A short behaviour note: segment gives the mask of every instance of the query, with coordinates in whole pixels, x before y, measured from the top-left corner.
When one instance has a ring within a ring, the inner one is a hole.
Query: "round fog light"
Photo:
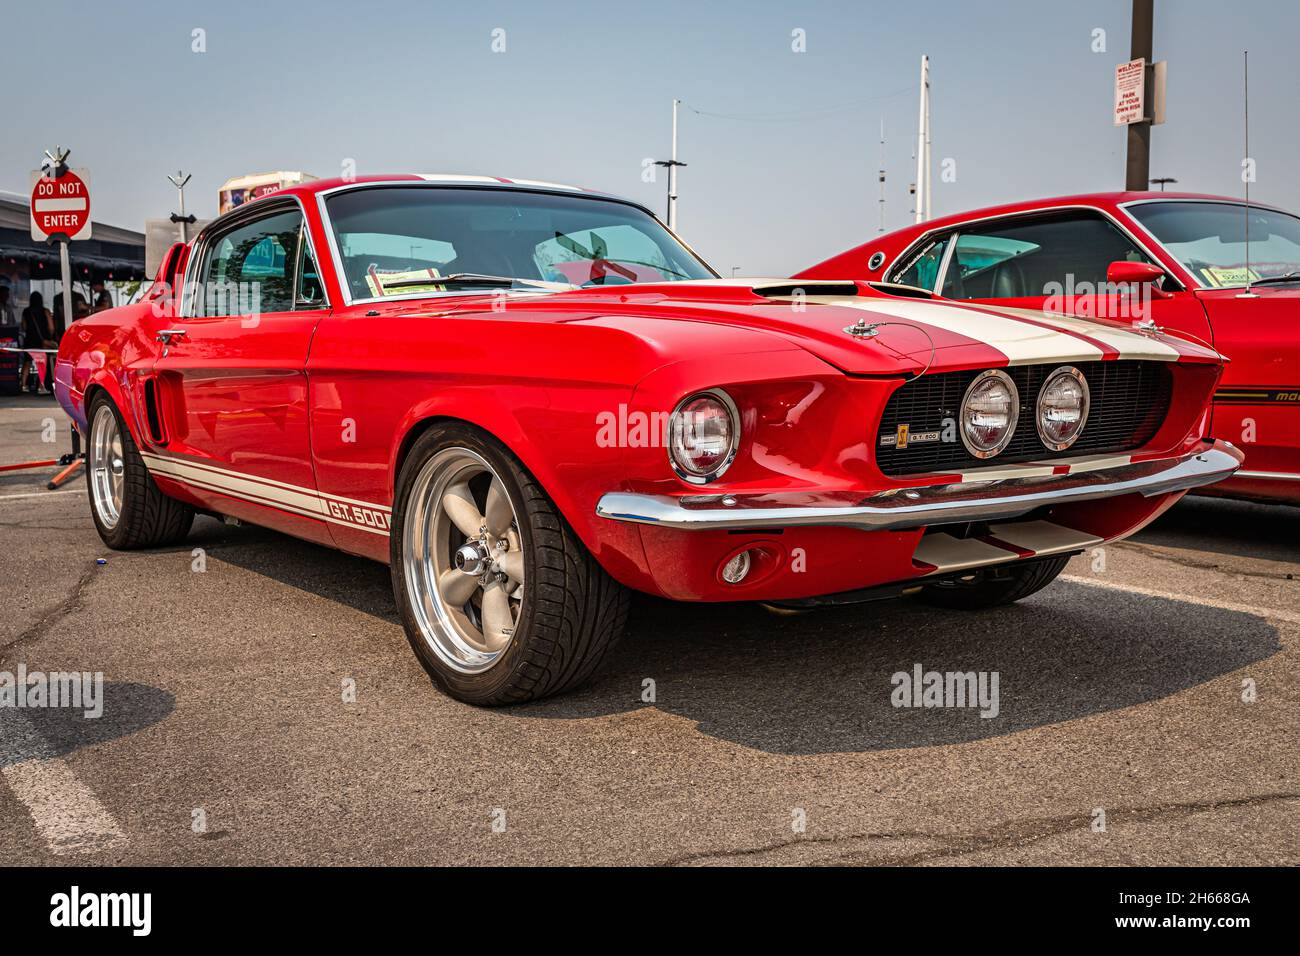
[[[750,551],[746,550],[739,553],[730,559],[724,566],[721,573],[722,579],[729,584],[738,584],[746,577],[751,567]]]
[[[1010,442],[1017,424],[1019,411],[1019,393],[1014,381],[1002,370],[990,369],[981,373],[971,382],[964,395],[960,411],[961,438],[968,452],[974,457],[985,459],[998,455]]]
[[[1039,437],[1046,447],[1054,451],[1062,451],[1070,447],[1079,437],[1088,418],[1090,399],[1089,389],[1086,379],[1078,369],[1070,366],[1063,366],[1053,371],[1044,382],[1037,401],[1037,425]]]

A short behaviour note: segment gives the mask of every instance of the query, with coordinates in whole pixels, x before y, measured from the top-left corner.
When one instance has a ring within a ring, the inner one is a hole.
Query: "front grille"
[[[956,420],[965,391],[982,370],[931,374],[905,383],[889,398],[875,442],[877,461],[884,474],[898,475],[947,470],[963,470],[997,464],[1131,450],[1150,442],[1164,420],[1170,404],[1171,376],[1166,362],[1120,361],[1073,363],[1086,377],[1090,393],[1090,413],[1081,435],[1071,447],[1061,452],[1048,451],[1037,435],[1035,405],[1043,382],[1060,364],[1017,366],[1002,369],[1016,383],[1020,399],[1019,422],[1007,448],[990,460],[970,455],[954,427],[947,430],[956,440],[944,441],[944,419]],[[906,425],[911,436],[938,431],[941,440],[932,442],[910,440],[906,449],[881,444],[882,437],[896,438],[900,425]]]

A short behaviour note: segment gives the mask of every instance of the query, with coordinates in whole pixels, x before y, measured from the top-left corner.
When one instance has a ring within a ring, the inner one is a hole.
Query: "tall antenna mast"
[[[883,234],[886,230],[885,213],[886,196],[885,191],[886,186],[885,153],[885,141],[884,120],[882,115],[880,122],[880,149],[879,172],[879,208],[880,222],[878,231]]]
[[[1243,179],[1245,195],[1244,217],[1245,235],[1245,290],[1240,297],[1253,297],[1250,258],[1250,226],[1249,187],[1253,172],[1249,167],[1250,156],[1249,141],[1249,84],[1248,51],[1243,51],[1244,130],[1244,155],[1247,166]]]
[[[924,105],[925,103],[924,122],[925,162],[925,217],[928,222],[932,217],[932,166],[931,143],[931,101],[930,94],[929,61],[927,55],[925,62]]]
[[[930,116],[929,95],[929,55],[922,55],[921,63],[920,103],[918,121],[916,192],[915,211],[917,224],[926,221],[930,215],[930,164],[929,145],[930,141],[929,120]]]

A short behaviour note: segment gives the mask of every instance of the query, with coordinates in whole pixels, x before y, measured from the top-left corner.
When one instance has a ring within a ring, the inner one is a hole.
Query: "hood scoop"
[[[799,292],[805,295],[830,296],[860,296],[864,294],[863,285],[879,293],[896,297],[930,299],[937,298],[932,291],[913,286],[882,282],[867,282],[860,284],[852,280],[804,280],[791,279],[759,283],[752,286],[753,293],[759,297],[771,299],[789,299]]]
[[[759,297],[773,299],[787,299],[793,297],[797,292],[806,295],[831,296],[856,296],[862,293],[857,283],[851,280],[806,280],[789,279],[773,282],[764,282],[751,286],[753,293]]]

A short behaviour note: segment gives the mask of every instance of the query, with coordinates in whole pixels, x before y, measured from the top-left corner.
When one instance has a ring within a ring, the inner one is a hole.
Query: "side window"
[[[298,210],[293,209],[243,224],[217,237],[209,246],[196,308],[196,314],[211,316],[239,315],[288,311],[294,308],[294,290],[302,216]]]
[[[889,282],[933,290],[948,246],[951,239],[950,235],[933,240],[904,265],[902,269],[891,274]]]
[[[304,223],[299,239],[295,308],[300,309],[322,308],[325,304],[325,296],[322,282],[307,237]]]
[[[993,299],[1047,296],[1055,290],[1095,291],[1106,283],[1107,266],[1113,261],[1150,261],[1123,232],[1098,213],[1070,212],[979,225],[959,233],[944,281],[943,296],[960,299]]]

